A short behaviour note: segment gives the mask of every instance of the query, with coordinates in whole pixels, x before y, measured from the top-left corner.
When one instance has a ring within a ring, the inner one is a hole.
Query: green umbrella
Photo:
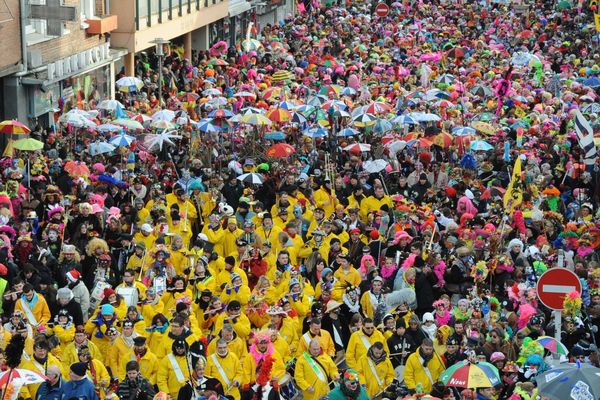
[[[25,138],[27,139],[22,139],[18,140],[13,143],[13,148],[18,150],[25,151],[33,151],[42,149],[44,147],[44,143],[38,140],[31,138]]]
[[[559,2],[558,3],[556,7],[559,10],[571,9],[572,8],[572,4],[568,1],[567,0],[563,0]]]

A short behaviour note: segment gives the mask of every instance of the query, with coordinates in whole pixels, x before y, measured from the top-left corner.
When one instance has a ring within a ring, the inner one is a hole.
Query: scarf
[[[387,266],[385,263],[381,268],[381,276],[385,279],[392,277],[395,272],[397,268],[397,265],[395,264],[390,265],[392,266]]]
[[[423,360],[423,367],[427,367],[428,362],[433,358],[433,354],[427,355],[424,354],[422,349],[420,347],[419,349],[419,355]]]
[[[121,336],[126,345],[130,348],[133,348],[134,342],[134,338],[138,337],[139,335],[138,336],[137,332],[133,331],[132,335],[128,337],[122,336]]]
[[[421,326],[421,328],[427,336],[433,340],[435,339],[435,338],[437,327],[435,324],[431,324],[431,326],[427,327],[424,325]]]
[[[453,308],[453,310],[455,320],[460,321],[464,321],[470,319],[471,315],[471,311],[467,309],[467,311],[463,313],[458,307]]]
[[[451,316],[450,312],[446,310],[445,310],[443,315],[441,317],[436,311],[434,314],[437,326],[441,326],[446,325],[450,322]]]
[[[373,360],[376,365],[384,361],[386,361],[385,360],[387,356],[387,354],[384,350],[380,357],[376,357],[374,356],[373,347],[370,347],[367,353],[368,357],[369,357]]]
[[[354,304],[352,301],[349,296],[345,293],[344,292],[343,298],[344,304],[345,304],[349,307],[350,312],[354,314],[359,312],[360,310],[360,304],[357,300]]]
[[[260,352],[257,348],[256,344],[254,342],[250,347],[249,351],[253,357],[256,364],[258,366],[274,353],[274,347],[272,343],[269,343],[267,350],[265,353]]]

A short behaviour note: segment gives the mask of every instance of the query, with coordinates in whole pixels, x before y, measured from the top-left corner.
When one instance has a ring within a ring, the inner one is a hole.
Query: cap
[[[146,342],[146,337],[140,336],[138,336],[133,339],[134,346],[143,346]]]
[[[298,285],[300,284],[299,280],[295,278],[292,278],[289,283],[289,288],[291,289],[293,286]]]
[[[112,295],[116,294],[116,293],[113,288],[107,287],[109,288],[105,288],[103,292],[103,298],[107,298]]]
[[[79,362],[71,364],[70,369],[70,370],[73,374],[77,376],[82,377],[86,376],[87,366],[87,364],[83,362]]]
[[[435,321],[434,317],[432,313],[426,312],[428,313],[424,313],[423,316],[422,320],[423,322],[424,323],[428,321],[434,322]]]
[[[144,223],[146,224],[142,224],[141,229],[144,232],[152,232],[152,226],[150,224]]]
[[[66,276],[69,281],[70,282],[74,283],[75,282],[79,279],[80,279],[80,272],[75,269],[68,271],[66,275]]]
[[[406,328],[406,323],[404,319],[404,318],[401,317],[396,320],[396,329],[401,328]]]
[[[495,352],[491,354],[490,360],[491,362],[502,361],[506,359],[506,356],[501,352]]]
[[[197,238],[205,242],[208,242],[209,240],[206,234],[202,233],[199,233],[197,236]]]
[[[101,315],[113,315],[114,313],[114,307],[110,304],[103,304],[100,309],[101,313]]]
[[[144,242],[140,242],[135,244],[135,247],[139,248],[143,250],[146,250],[146,246]]]

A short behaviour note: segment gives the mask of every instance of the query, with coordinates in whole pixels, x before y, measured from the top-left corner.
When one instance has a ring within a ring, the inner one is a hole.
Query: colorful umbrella
[[[539,343],[543,347],[553,353],[561,355],[568,355],[568,350],[564,344],[557,340],[553,337],[547,336],[539,336],[535,341]]]
[[[407,144],[408,146],[412,146],[420,148],[428,148],[432,146],[433,142],[430,140],[426,138],[419,138],[408,142]]]
[[[241,123],[243,123],[256,126],[265,126],[270,125],[273,123],[270,119],[263,115],[259,114],[248,114],[243,116],[240,120]]]
[[[265,100],[270,101],[280,97],[282,92],[282,88],[276,86],[265,90],[261,95],[261,97]]]
[[[372,149],[370,144],[358,143],[354,143],[343,148],[343,150],[353,153],[368,152]]]
[[[280,70],[276,72],[271,76],[271,81],[274,82],[279,82],[288,81],[294,79],[295,77],[293,73],[289,71],[285,70]]]
[[[329,130],[325,128],[321,127],[314,127],[303,131],[303,135],[306,136],[313,138],[319,138],[327,136],[329,134]]]
[[[290,101],[285,100],[285,101],[280,102],[278,106],[276,107],[290,111],[295,109],[299,106],[295,103]]]
[[[454,75],[447,73],[440,75],[438,79],[437,80],[438,83],[444,83],[442,84],[452,85],[456,79],[456,78]]]
[[[354,125],[361,127],[371,126],[375,124],[377,120],[377,119],[374,115],[370,114],[364,114],[357,117],[353,118],[351,124]]]
[[[488,135],[493,135],[496,131],[496,130],[491,124],[484,122],[480,121],[476,121],[471,124],[471,127],[478,131]]]
[[[488,87],[482,84],[477,84],[475,85],[469,89],[469,92],[477,96],[484,97],[491,97],[493,94],[492,90]]]
[[[359,133],[356,129],[350,128],[344,128],[337,132],[336,136],[340,137],[344,137],[355,136],[359,134]]]
[[[164,109],[157,112],[152,115],[152,120],[155,121],[163,120],[166,121],[173,121],[175,118],[175,112],[171,110],[165,109]]]
[[[31,131],[27,126],[20,122],[16,120],[7,120],[0,122],[0,133],[15,135],[27,134],[31,132]]]
[[[110,153],[115,150],[115,146],[109,143],[105,142],[95,142],[90,144],[89,149],[90,154],[93,156],[101,154]]]
[[[474,388],[484,388],[493,387],[501,383],[497,368],[491,364],[486,362],[472,363],[466,360],[457,363],[445,370],[440,376],[439,380],[447,386],[473,389]]]
[[[209,118],[205,118],[205,119],[200,120],[197,126],[200,131],[208,133],[209,132],[217,132],[221,131],[221,128],[213,123],[214,122],[213,120]]]
[[[265,154],[269,157],[276,158],[282,158],[290,156],[291,154],[295,153],[295,148],[287,143],[278,143],[268,148]]]
[[[456,136],[461,136],[472,135],[476,133],[476,131],[474,128],[462,126],[458,126],[460,127],[456,127],[452,130],[452,134]]]
[[[187,92],[179,95],[178,97],[182,102],[186,102],[190,103],[195,102],[201,97],[197,94],[192,92]]]
[[[432,141],[433,144],[439,147],[446,148],[450,147],[453,143],[454,141],[454,137],[450,134],[447,132],[443,131],[435,136]]]
[[[153,128],[166,130],[171,129],[175,129],[175,124],[169,121],[165,120],[155,120],[149,125]]]
[[[391,122],[395,124],[402,125],[414,125],[418,124],[418,121],[414,118],[409,115],[401,115],[394,117]]]
[[[131,144],[135,139],[134,137],[123,133],[118,135],[117,135],[110,139],[109,143],[117,147],[129,147]]]
[[[464,49],[459,47],[458,47],[451,49],[446,53],[447,57],[452,58],[459,59],[464,58],[466,53]]]
[[[104,100],[99,103],[96,107],[98,109],[106,110],[110,111],[114,111],[117,107],[121,107],[124,110],[125,106],[117,100],[113,100],[109,99],[110,100]]]
[[[165,144],[169,144],[175,147],[175,143],[170,139],[179,139],[183,137],[180,135],[176,135],[174,130],[170,131],[165,130],[159,134],[151,134],[146,136],[144,144],[147,146],[149,151],[156,147],[160,152]]]
[[[470,143],[470,149],[476,151],[489,151],[494,149],[493,145],[483,140],[475,140]]]
[[[285,140],[286,136],[283,132],[279,131],[275,131],[273,132],[269,132],[264,135],[264,138],[268,140]]]
[[[325,85],[320,88],[318,93],[322,95],[332,96],[336,96],[340,94],[344,88],[344,87],[341,86],[336,84],[332,84],[328,85]]]
[[[484,190],[480,197],[481,200],[489,199],[491,198],[498,197],[503,198],[506,191],[506,189],[500,187],[494,186],[493,186]]]
[[[122,92],[126,93],[130,93],[139,91],[144,85],[143,81],[136,77],[124,77],[119,79],[116,83],[117,88]]]
[[[280,108],[277,108],[267,113],[266,117],[273,122],[282,123],[290,121],[292,116],[291,114],[288,110]]]
[[[595,103],[591,103],[584,106],[581,110],[584,113],[593,113],[597,114],[600,113],[600,103],[599,103],[593,102]]]
[[[234,113],[229,110],[223,109],[218,109],[210,112],[208,115],[209,118],[230,118],[234,116]]]
[[[66,162],[64,166],[64,170],[67,171],[70,176],[75,178],[78,177],[88,177],[90,174],[90,170],[84,162],[69,160],[71,161]]]
[[[237,177],[237,181],[238,180],[244,183],[256,185],[262,185],[265,181],[264,177],[260,174],[256,173],[247,173],[241,175]]]
[[[207,64],[207,65],[212,66],[228,66],[229,64],[228,62],[222,59],[218,58],[212,58]]]
[[[47,381],[47,377],[38,372],[32,370],[26,369],[14,369],[6,371],[0,373],[0,387],[4,388],[13,380],[18,378],[22,380],[25,385],[40,383]]]
[[[245,52],[255,51],[262,47],[263,47],[262,43],[258,40],[250,38],[246,40],[242,41],[241,45]]]
[[[44,143],[38,140],[31,138],[24,138],[26,139],[21,139],[13,142],[13,148],[22,151],[34,151],[42,149],[44,147]]]
[[[256,94],[248,91],[241,91],[236,93],[232,96],[237,97],[241,97],[256,98]]]
[[[389,112],[392,108],[389,104],[382,102],[377,101],[372,103],[371,103],[365,107],[364,112],[372,114],[380,114]]]
[[[209,89],[206,89],[201,93],[205,96],[221,96],[222,94],[223,93],[219,90],[214,88],[207,88]]]

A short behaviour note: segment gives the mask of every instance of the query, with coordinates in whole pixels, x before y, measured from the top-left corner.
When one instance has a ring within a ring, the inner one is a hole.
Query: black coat
[[[391,337],[387,339],[387,342],[390,353],[390,359],[394,368],[400,365],[405,365],[407,359],[410,354],[415,351],[417,347],[411,335],[406,334],[400,336],[394,333]],[[403,350],[407,353],[404,357],[397,353],[402,353]]]
[[[342,344],[347,344],[350,338],[349,319],[343,319],[341,313],[335,322],[339,322],[336,326],[341,338]],[[327,314],[321,319],[322,329],[323,329],[330,333],[335,346],[336,352],[345,349],[344,345],[340,345],[334,341],[334,332],[333,330],[334,320]]]
[[[215,392],[221,396],[225,395],[224,394],[223,387],[221,383],[216,379],[211,377],[205,377],[206,379],[199,386],[196,390],[199,394],[203,393],[206,390],[210,390]],[[183,387],[179,390],[178,395],[176,400],[193,400],[197,398],[197,396],[194,392],[194,389],[189,381]]]
[[[70,316],[72,316],[74,325],[78,326],[84,324],[81,306],[75,299],[71,299],[68,304],[62,306],[58,303],[56,313],[52,315],[52,319],[57,315],[59,311],[63,309],[67,311]]]
[[[121,400],[149,400],[153,398],[155,394],[154,388],[149,382],[148,380],[140,376],[135,380],[133,381],[128,378],[126,378],[119,384],[118,389],[118,395]]]

